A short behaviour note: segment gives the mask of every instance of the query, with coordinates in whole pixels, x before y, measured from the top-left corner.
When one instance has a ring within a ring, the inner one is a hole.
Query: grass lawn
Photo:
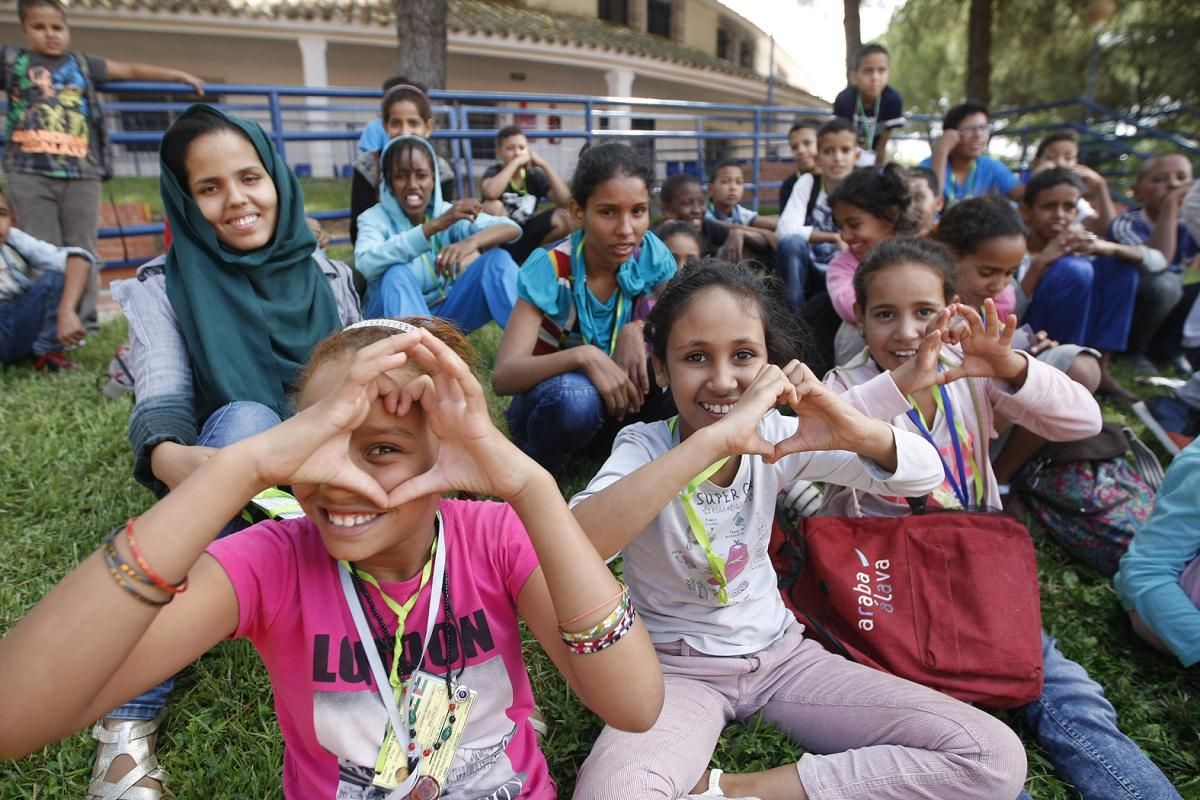
[[[96,388],[109,358],[125,335],[124,321],[115,321],[75,356],[82,369],[55,375],[38,375],[26,366],[0,368],[0,472],[5,478],[0,497],[0,634],[7,630],[60,578],[97,546],[105,533],[149,504],[151,497],[131,479],[131,456],[124,436],[131,400],[107,401]],[[1056,544],[1042,540],[1038,543],[1045,624],[1068,656],[1080,662],[1105,687],[1118,712],[1122,728],[1165,770],[1187,800],[1200,800],[1200,673],[1187,671],[1136,641],[1117,603],[1109,581],[1069,560]],[[247,642],[223,643],[180,676],[159,751],[176,797],[279,797],[282,751],[266,673]],[[534,689],[550,728],[546,751],[563,797],[569,796],[575,774],[598,730],[597,721],[573,698],[547,658],[533,647],[527,650]],[[0,764],[0,799],[80,797],[86,789],[93,750],[91,738],[84,732],[18,762]],[[764,723],[730,726],[714,755],[713,765],[742,771],[776,766],[797,759],[801,751]],[[1064,800],[1070,795],[1027,736],[1030,759],[1029,791],[1039,800]],[[565,495],[581,487],[598,464],[580,464],[559,479]],[[494,326],[475,335],[476,342],[490,357],[499,339]],[[1139,428],[1136,418],[1109,408],[1105,414]],[[493,398],[492,409],[499,416],[501,404]]]

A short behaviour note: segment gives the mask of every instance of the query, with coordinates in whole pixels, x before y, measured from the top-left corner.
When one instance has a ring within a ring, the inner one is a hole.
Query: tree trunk
[[[860,0],[844,0],[844,23],[846,54],[846,68],[847,78],[853,72],[855,59],[858,51],[862,47],[860,21]]]
[[[443,0],[394,0],[394,8],[398,38],[398,73],[409,80],[423,84],[431,89],[446,89],[447,3]]]
[[[968,25],[968,59],[966,77],[966,95],[967,99],[990,104],[992,21],[992,0],[971,0]]]

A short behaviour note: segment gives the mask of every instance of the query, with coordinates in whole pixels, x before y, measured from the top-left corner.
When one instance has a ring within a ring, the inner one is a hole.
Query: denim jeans
[[[269,408],[259,403],[246,401],[236,401],[220,407],[205,421],[197,440],[196,445],[220,448],[262,432],[280,423],[280,418]],[[165,708],[175,680],[173,676],[106,715],[113,718],[128,719],[152,719]],[[217,538],[231,534],[247,526],[243,520],[236,518],[223,528]]]
[[[1141,749],[1118,729],[1115,710],[1104,696],[1102,687],[1090,678],[1081,666],[1065,657],[1056,647],[1055,640],[1043,631],[1044,671],[1045,680],[1042,696],[1020,710],[1025,722],[1034,733],[1059,776],[1074,787],[1076,793],[1087,800],[1181,800],[1170,782]],[[1023,791],[1019,800],[1029,800],[1029,795]]]
[[[1087,332],[1084,341],[1078,343],[1098,350],[1121,352],[1126,349],[1133,317],[1135,299],[1139,282],[1139,274],[1136,266],[1112,256],[1102,256],[1093,258],[1094,278]]]
[[[553,474],[565,466],[571,454],[584,446],[599,432],[605,421],[606,413],[605,404],[598,391],[584,372],[576,371],[553,376],[524,393],[514,396],[506,414],[511,434],[522,450]]]
[[[48,352],[61,351],[62,346],[57,337],[57,311],[64,285],[63,274],[49,270],[34,281],[26,291],[9,301],[0,303],[0,363],[12,363],[32,355],[39,356]]]
[[[1094,279],[1094,270],[1090,260],[1081,256],[1067,255],[1053,261],[1037,285],[1022,321],[1031,326],[1034,331],[1046,331],[1050,338],[1062,343],[1083,344],[1087,330]]]
[[[443,300],[432,305],[427,302],[419,281],[409,264],[401,264],[391,267],[382,277],[371,284],[364,313],[365,317],[436,316],[450,320],[467,332],[474,331],[494,319],[501,327],[505,327],[517,299],[517,264],[508,252],[497,247],[483,253],[452,284]]]
[[[816,267],[808,241],[798,235],[791,235],[778,240],[776,266],[786,288],[786,294],[789,305],[796,314],[803,312],[807,296],[824,290],[823,273]]]

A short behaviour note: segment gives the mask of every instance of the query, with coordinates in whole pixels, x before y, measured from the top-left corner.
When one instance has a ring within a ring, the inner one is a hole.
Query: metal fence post
[[[280,97],[278,91],[271,91],[268,95],[269,106],[272,129],[272,137],[279,155],[285,162],[287,161],[282,114],[280,106]]]
[[[756,213],[759,209],[760,197],[759,186],[761,179],[760,153],[762,112],[760,107],[756,107],[754,111],[754,130],[753,149],[752,172],[754,184],[754,192],[753,209]]]

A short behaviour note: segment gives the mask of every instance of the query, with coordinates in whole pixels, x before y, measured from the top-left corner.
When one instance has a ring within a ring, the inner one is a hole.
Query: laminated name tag
[[[407,720],[410,727],[408,733],[415,747],[411,752],[414,758],[419,754],[422,758],[421,775],[432,777],[439,785],[444,786],[467,723],[468,717],[478,693],[461,684],[452,684],[448,695],[445,676],[440,677],[417,671],[408,682]],[[374,785],[385,788],[394,789],[404,782],[409,773],[409,759],[389,724],[376,764]]]

